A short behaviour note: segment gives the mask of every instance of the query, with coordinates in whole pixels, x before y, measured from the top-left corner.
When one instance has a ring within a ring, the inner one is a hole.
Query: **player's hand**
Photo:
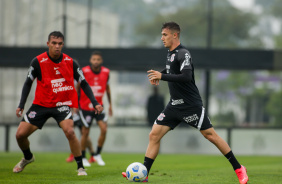
[[[149,70],[148,72],[147,70],[149,80],[152,85],[159,85],[159,81],[161,78],[162,74],[160,72],[153,70]]]
[[[103,110],[103,106],[99,105],[96,105],[95,108],[95,114],[100,114]]]
[[[17,117],[21,117],[24,109],[22,109],[18,107],[16,110],[16,113]]]
[[[113,114],[112,110],[112,106],[110,104],[109,107],[109,112],[108,110],[109,116],[112,116]]]
[[[155,86],[159,85],[159,80],[149,80],[152,85],[157,85]]]

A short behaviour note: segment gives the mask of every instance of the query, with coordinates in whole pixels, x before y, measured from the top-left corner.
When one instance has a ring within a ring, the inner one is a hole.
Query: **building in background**
[[[91,17],[88,18],[88,7],[85,5],[70,1],[66,1],[65,9],[64,8],[64,0],[1,0],[0,3],[0,46],[34,47],[45,46],[46,44],[48,34],[55,30],[62,31],[66,30],[65,37],[66,42],[65,46],[70,47],[86,47],[88,38],[87,37],[88,23],[91,22],[90,31],[90,38],[89,47],[108,47],[106,48],[116,47],[118,43],[119,23],[119,17],[115,14],[97,9],[91,7]],[[64,20],[66,20],[66,26],[64,29]],[[64,17],[64,10],[67,12]]]

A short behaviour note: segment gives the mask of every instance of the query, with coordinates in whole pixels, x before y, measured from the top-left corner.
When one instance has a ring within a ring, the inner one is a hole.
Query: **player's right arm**
[[[23,86],[22,91],[20,102],[17,109],[16,110],[16,115],[19,117],[21,117],[22,114],[24,109],[24,104],[25,106],[26,101],[31,89],[32,85],[33,82],[36,77],[40,80],[41,80],[41,73],[39,64],[37,58],[34,58],[31,62],[28,72],[27,77]]]

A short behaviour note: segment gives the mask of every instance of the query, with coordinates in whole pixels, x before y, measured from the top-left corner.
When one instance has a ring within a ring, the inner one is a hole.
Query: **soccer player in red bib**
[[[51,117],[55,119],[58,125],[63,131],[69,143],[71,151],[74,155],[77,165],[78,175],[87,175],[82,162],[82,156],[79,142],[74,132],[71,108],[78,108],[78,97],[74,85],[74,80],[78,81],[81,87],[91,102],[95,110],[94,111],[99,114],[103,111],[103,107],[97,102],[90,87],[86,81],[77,63],[69,56],[61,52],[64,44],[64,35],[58,31],[49,33],[47,45],[49,47],[48,52],[45,52],[37,56],[32,60],[25,83],[24,84],[20,101],[18,108],[16,110],[16,114],[19,118],[22,115],[26,101],[33,82],[37,77],[37,83],[34,100],[32,105],[26,113],[20,123],[16,133],[16,137],[18,144],[24,155],[24,158],[13,168],[13,172],[18,173],[22,171],[26,165],[34,161],[35,158],[30,149],[28,137],[37,130],[42,128],[46,121]]]
[[[79,103],[80,108],[79,112],[83,125],[82,129],[81,144],[83,161],[84,165],[90,166],[90,164],[85,157],[85,151],[90,130],[93,119],[95,119],[100,129],[100,133],[97,146],[96,152],[92,154],[90,161],[95,160],[100,167],[106,165],[101,156],[101,151],[104,144],[106,138],[107,128],[107,117],[104,111],[100,114],[95,114],[95,109],[90,101],[87,97],[84,91],[80,90],[80,94]],[[95,97],[100,104],[103,105],[103,96],[106,91],[109,104],[109,108],[108,112],[110,116],[112,116],[111,91],[110,92],[109,78],[110,70],[102,65],[103,64],[103,60],[101,52],[95,50],[92,54],[90,58],[90,65],[83,67],[82,70],[86,80],[89,84],[93,92]]]

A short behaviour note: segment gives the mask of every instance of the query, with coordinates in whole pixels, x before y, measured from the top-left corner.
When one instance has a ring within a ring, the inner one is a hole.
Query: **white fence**
[[[222,138],[231,143],[231,148],[236,155],[282,155],[282,147],[279,140],[282,140],[282,129],[249,129],[235,128],[230,131],[223,128],[215,129]],[[161,153],[174,153],[197,154],[220,154],[216,147],[203,137],[197,129],[179,127],[172,131],[171,131],[163,138],[160,150]],[[148,136],[151,129],[150,127],[141,127],[143,126],[134,127],[124,126],[126,127],[116,126],[109,126],[106,141],[103,151],[106,152],[133,153],[145,153],[148,142]],[[42,130],[39,130],[30,136],[31,150],[34,151],[69,151],[68,143],[61,129],[56,126],[50,126],[46,125]],[[20,151],[16,142],[15,135],[17,127],[11,125],[8,138],[9,140],[8,145],[10,151]],[[0,126],[0,151],[5,151],[6,139],[6,131],[4,126]],[[99,130],[98,126],[92,126],[90,136],[95,147],[96,147]],[[76,133],[78,137],[81,136],[77,128]]]

